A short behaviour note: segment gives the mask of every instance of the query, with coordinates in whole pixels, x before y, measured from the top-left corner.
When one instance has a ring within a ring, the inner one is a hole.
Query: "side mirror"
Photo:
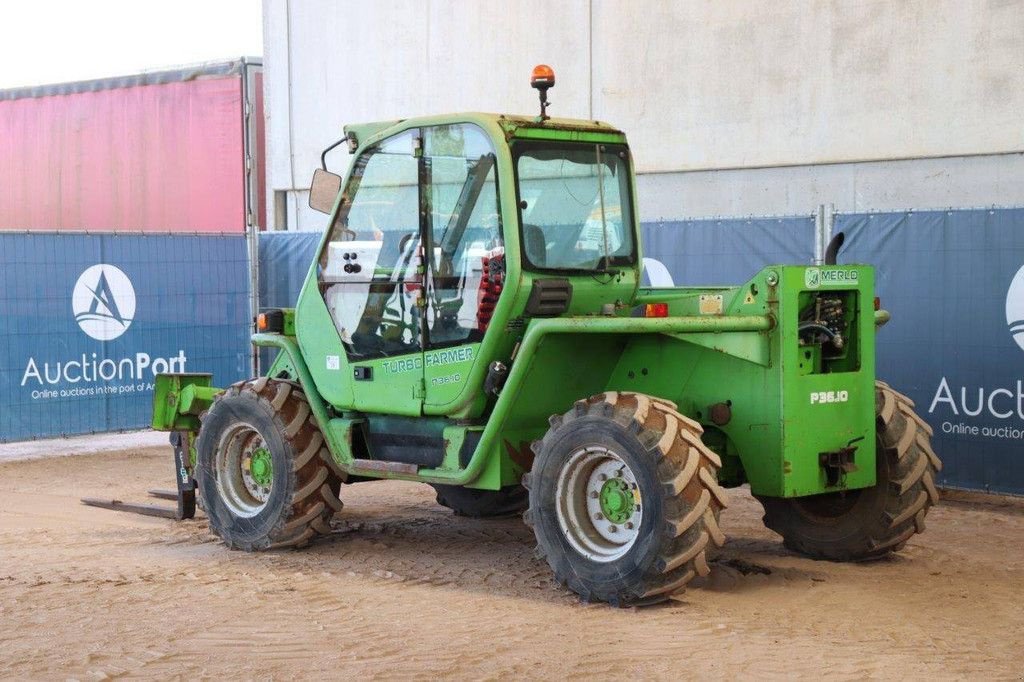
[[[313,175],[309,199],[309,207],[319,212],[330,214],[341,188],[342,177],[322,169],[316,169]]]

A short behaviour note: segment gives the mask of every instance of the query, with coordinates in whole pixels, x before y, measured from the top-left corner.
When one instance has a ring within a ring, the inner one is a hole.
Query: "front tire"
[[[338,495],[343,473],[332,460],[305,396],[297,383],[264,377],[234,385],[218,396],[203,417],[197,445],[197,478],[211,530],[230,548],[248,551],[303,546],[316,536],[330,534],[330,518],[342,508]]]
[[[533,444],[536,456],[532,471],[524,477],[530,505],[525,517],[534,530],[540,555],[545,557],[557,580],[588,601],[601,601],[626,606],[663,601],[683,588],[692,578],[709,574],[708,555],[725,542],[717,520],[727,501],[716,480],[721,459],[701,442],[701,426],[677,412],[674,403],[636,393],[605,393],[579,402],[566,414],[550,418],[551,428],[540,442]]]
[[[931,446],[932,428],[914,412],[914,402],[879,380],[876,384],[876,485],[870,488],[796,498],[759,498],[765,509],[764,522],[767,527],[781,535],[787,548],[813,558],[840,561],[863,561],[877,559],[900,550],[913,535],[924,530],[926,513],[940,499],[934,480],[942,465]]]

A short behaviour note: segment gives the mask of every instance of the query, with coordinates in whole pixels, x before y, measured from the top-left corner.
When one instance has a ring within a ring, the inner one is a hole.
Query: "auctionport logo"
[[[72,307],[76,322],[87,335],[96,340],[107,341],[118,338],[128,329],[134,317],[136,305],[136,296],[131,282],[122,270],[110,264],[99,264],[88,268],[79,277],[75,285],[72,296]]]
[[[940,381],[927,413],[934,414],[939,407],[939,416],[956,417],[959,421],[948,420],[941,423],[940,428],[943,433],[958,435],[977,436],[1024,441],[1024,429],[1014,425],[1024,421],[1024,378],[995,388],[987,386],[952,386],[944,375]],[[1024,351],[1024,265],[1016,273],[1008,288],[1005,307],[1006,319],[1010,334],[1018,346]],[[988,423],[973,423],[972,418],[980,417]],[[999,420],[1009,420],[1001,426]]]
[[[94,352],[87,346],[78,350],[74,357],[28,357],[21,381],[21,387],[31,387],[31,399],[40,400],[134,394],[153,390],[152,377],[160,373],[185,372],[187,358],[183,349],[172,357],[155,357],[146,352],[136,351],[127,356],[118,358],[106,357],[102,350]],[[132,324],[136,310],[136,293],[127,275],[120,268],[107,264],[97,264],[86,269],[79,277],[73,289],[71,305],[75,320],[86,335],[98,341],[109,341],[121,337]],[[76,346],[70,339],[61,346]]]
[[[1009,287],[1006,302],[1006,319],[1010,333],[1020,348],[1024,351],[1024,265],[1017,272]]]

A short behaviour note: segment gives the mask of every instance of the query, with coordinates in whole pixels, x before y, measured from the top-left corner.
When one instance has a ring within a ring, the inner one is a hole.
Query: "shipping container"
[[[242,233],[262,222],[264,197],[263,164],[262,63],[257,59],[244,59],[120,77],[0,91],[0,230],[171,233]]]

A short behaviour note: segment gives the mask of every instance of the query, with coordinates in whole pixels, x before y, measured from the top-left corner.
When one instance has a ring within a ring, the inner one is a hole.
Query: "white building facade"
[[[538,98],[527,82],[534,64],[549,63],[557,74],[551,114],[606,121],[628,132],[638,172],[641,220],[808,214],[824,203],[841,212],[1024,205],[1024,0],[780,0],[776,2],[631,0],[506,1],[420,0],[363,3],[322,0],[264,0],[268,215],[270,229],[320,230],[324,219],[307,208],[309,182],[322,149],[341,137],[344,124],[467,110],[534,114]],[[329,158],[335,171],[345,168],[350,158],[340,149]]]

